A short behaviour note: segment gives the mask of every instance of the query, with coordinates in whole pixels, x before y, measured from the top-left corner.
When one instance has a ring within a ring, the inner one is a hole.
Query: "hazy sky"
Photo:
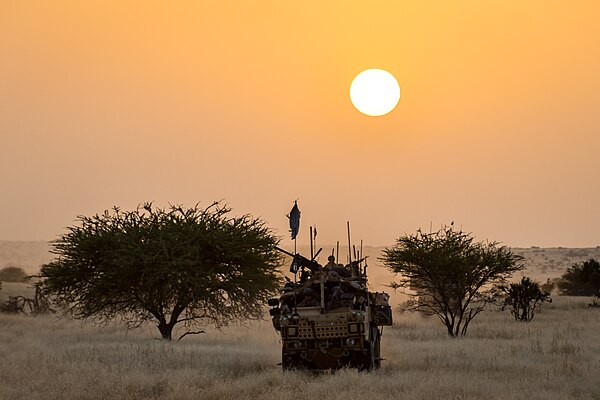
[[[345,222],[350,219],[354,237],[372,245],[390,245],[400,234],[452,222],[482,239],[496,240],[512,246],[600,246],[600,3],[596,1],[480,1],[172,1],[34,1],[0,0],[0,240],[44,240],[56,238],[78,215],[96,213],[116,205],[129,209],[144,201],[190,205],[224,199],[237,214],[248,213],[264,218],[289,243],[286,214],[298,197],[302,216],[301,241],[307,241],[309,224],[317,224],[320,243],[345,240]],[[355,110],[349,99],[349,86],[355,75],[367,68],[385,68],[399,80],[402,96],[396,109],[384,117],[368,117]]]

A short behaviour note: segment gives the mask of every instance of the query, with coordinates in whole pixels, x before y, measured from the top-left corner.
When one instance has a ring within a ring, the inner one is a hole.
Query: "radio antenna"
[[[314,257],[313,242],[313,228],[314,227],[310,226],[310,251],[311,259],[315,258]]]
[[[350,264],[352,261],[352,251],[351,244],[350,229],[350,225],[349,221],[347,221],[347,225],[348,243],[348,248],[349,258]]]

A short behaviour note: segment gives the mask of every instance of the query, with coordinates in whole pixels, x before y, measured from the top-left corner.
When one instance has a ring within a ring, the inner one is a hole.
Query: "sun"
[[[371,116],[381,116],[389,113],[395,108],[400,98],[400,88],[398,82],[392,74],[382,69],[368,69],[358,74],[351,83],[350,90],[350,97],[353,104],[357,110],[366,115]]]

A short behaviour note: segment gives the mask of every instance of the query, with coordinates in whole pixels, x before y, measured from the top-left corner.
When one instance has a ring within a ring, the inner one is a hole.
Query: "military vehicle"
[[[356,368],[360,370],[370,370],[379,368],[382,360],[380,346],[383,327],[392,325],[392,316],[388,293],[370,292],[367,287],[367,269],[366,258],[359,258],[353,261],[349,256],[349,265],[336,264],[334,255],[329,256],[327,265],[320,265],[315,259],[316,255],[309,259],[299,254],[293,254],[277,248],[292,258],[290,272],[294,273],[294,281],[287,279],[279,298],[272,298],[268,302],[274,328],[280,332],[282,347],[282,366],[284,370],[295,369],[336,369],[344,367]]]

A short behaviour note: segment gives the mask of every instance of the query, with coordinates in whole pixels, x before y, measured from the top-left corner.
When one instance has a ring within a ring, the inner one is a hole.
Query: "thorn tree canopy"
[[[391,271],[400,275],[400,281],[392,283],[392,287],[404,289],[412,298],[410,309],[428,312],[437,316],[446,327],[449,335],[455,337],[466,334],[470,321],[481,312],[486,304],[493,301],[493,284],[501,283],[514,272],[524,268],[522,257],[514,254],[506,247],[500,247],[494,242],[475,242],[470,234],[455,230],[451,225],[433,233],[424,233],[419,230],[416,234],[400,236],[394,247],[384,249],[381,260]]]
[[[53,253],[59,257],[41,268],[41,286],[45,294],[49,295],[75,317],[100,322],[107,322],[119,317],[126,321],[129,329],[154,321],[164,339],[171,339],[174,326],[181,323],[187,330],[210,324],[220,327],[231,321],[261,318],[265,302],[279,289],[281,277],[278,268],[282,260],[275,248],[279,240],[262,220],[249,216],[235,217],[229,216],[230,208],[215,203],[204,209],[197,206],[187,209],[177,206],[161,209],[147,203],[132,211],[123,211],[118,208],[90,217],[78,216],[79,224],[68,228],[68,232],[53,243]]]

